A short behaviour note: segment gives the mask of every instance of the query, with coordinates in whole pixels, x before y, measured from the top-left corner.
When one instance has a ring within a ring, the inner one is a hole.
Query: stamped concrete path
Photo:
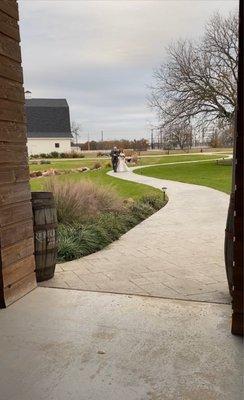
[[[167,187],[169,202],[165,207],[146,220],[132,229],[115,242],[103,250],[80,259],[58,265],[54,278],[40,285],[43,286],[102,292],[133,294],[158,297],[221,303],[229,303],[230,299],[227,286],[224,263],[224,234],[228,203],[228,195],[219,191],[205,187],[143,176],[135,174],[131,171],[126,173],[115,174],[110,171],[110,175],[123,179],[145,184],[158,188]]]

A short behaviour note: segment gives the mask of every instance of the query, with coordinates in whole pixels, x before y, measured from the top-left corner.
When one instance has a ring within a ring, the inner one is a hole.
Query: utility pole
[[[101,142],[103,142],[104,138],[104,134],[102,129],[101,131]]]
[[[163,137],[162,139],[163,135],[162,129],[161,127],[159,132],[160,138],[160,149],[162,149],[163,145]]]
[[[154,149],[154,138],[153,127],[151,130],[151,149]]]
[[[201,144],[202,148],[204,144],[205,133],[205,129],[203,128],[202,128],[201,142]]]
[[[89,152],[90,149],[90,136],[88,132],[88,139],[87,146]]]

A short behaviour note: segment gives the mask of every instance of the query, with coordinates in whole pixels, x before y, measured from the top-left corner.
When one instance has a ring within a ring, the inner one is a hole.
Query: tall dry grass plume
[[[123,202],[111,186],[108,191],[108,187],[104,188],[90,181],[72,182],[67,181],[59,182],[54,179],[50,179],[46,185],[46,190],[53,192],[55,201],[57,208],[58,221],[61,223],[66,223],[81,222],[93,217],[95,217],[105,212],[112,212],[121,211],[123,208]]]

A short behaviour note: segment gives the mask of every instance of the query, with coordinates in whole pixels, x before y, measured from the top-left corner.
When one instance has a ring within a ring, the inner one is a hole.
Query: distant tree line
[[[169,150],[178,148],[183,149],[194,147],[202,147],[207,146],[215,148],[220,147],[233,147],[233,132],[234,128],[232,124],[228,124],[225,122],[218,120],[206,128],[201,127],[195,128],[192,127],[191,124],[184,123],[183,121],[179,124],[165,126],[162,135],[162,148]]]
[[[148,141],[146,139],[132,140],[128,140],[123,139],[119,140],[114,140],[94,141],[95,140],[88,141],[84,143],[79,143],[81,150],[110,150],[115,146],[120,149],[131,149],[135,151],[144,151],[148,149],[149,147]]]

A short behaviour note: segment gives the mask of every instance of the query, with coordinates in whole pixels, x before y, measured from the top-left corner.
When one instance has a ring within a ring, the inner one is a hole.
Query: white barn
[[[27,124],[27,140],[28,154],[31,155],[44,153],[47,154],[56,151],[60,153],[65,152],[71,152],[71,141],[73,138],[71,132],[69,108],[66,99],[55,99],[34,98],[25,100],[25,105]]]

